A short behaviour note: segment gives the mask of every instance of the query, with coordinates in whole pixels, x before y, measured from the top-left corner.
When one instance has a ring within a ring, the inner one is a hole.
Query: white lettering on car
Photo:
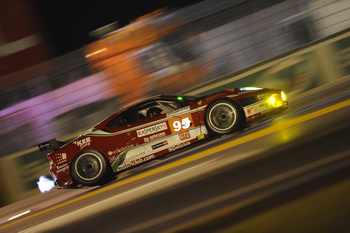
[[[180,132],[179,135],[180,140],[184,140],[192,138],[191,137],[190,132],[188,131],[183,131],[185,132]]]
[[[179,149],[189,145],[192,143],[189,142],[183,142],[185,143],[181,143],[177,145],[173,146],[169,148],[168,147],[169,152],[171,152]]]
[[[188,130],[189,129],[194,127],[194,126],[191,114],[188,114],[181,117],[169,119],[169,124],[172,134],[177,133]]]
[[[176,132],[181,130],[182,129],[188,129],[191,125],[191,120],[187,117],[185,118],[183,118],[180,123],[180,121],[174,121],[173,123],[174,131]]]
[[[158,138],[162,138],[166,136],[166,133],[164,132],[160,132],[162,133],[155,134],[148,137],[145,137],[144,140],[145,143],[155,140],[160,139]]]
[[[66,162],[65,164],[58,166],[56,166],[56,170],[57,168],[56,172],[59,173],[66,171],[68,169],[68,165]]]
[[[79,140],[73,142],[73,144],[77,145],[80,149],[82,149],[88,146],[90,146],[91,142],[91,138],[89,137]]]
[[[129,144],[131,145],[127,145],[123,147],[117,148],[116,150],[112,151],[108,151],[108,155],[110,156],[113,155],[118,154],[124,151],[132,148],[136,146],[133,144]]]
[[[131,162],[123,164],[118,167],[117,171],[123,170],[125,169],[133,166],[144,162],[152,159],[156,157],[153,155],[148,155],[150,156],[145,156],[147,157],[140,158]]]
[[[145,128],[138,130],[137,131],[137,135],[138,137],[142,137],[152,134],[162,131],[166,130],[167,128],[167,126],[165,122],[162,123]]]

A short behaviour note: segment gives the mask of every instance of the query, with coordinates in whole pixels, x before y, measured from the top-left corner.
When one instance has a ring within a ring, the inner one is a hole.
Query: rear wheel
[[[242,127],[244,122],[244,115],[243,111],[240,106],[232,101],[227,99],[219,99],[210,104],[206,112],[205,116],[206,126],[211,133],[221,134],[219,135],[229,134],[234,132]]]
[[[110,166],[103,155],[97,151],[89,150],[90,151],[85,151],[75,157],[72,163],[71,169],[71,173],[73,178],[77,183],[82,184],[88,186],[93,186],[103,184],[110,180],[112,176],[112,171]]]

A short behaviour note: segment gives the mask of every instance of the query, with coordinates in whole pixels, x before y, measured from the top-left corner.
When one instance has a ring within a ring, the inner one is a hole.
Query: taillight
[[[47,155],[48,162],[49,160],[49,164],[51,167],[54,163],[53,160],[51,156],[53,154],[49,153]]]

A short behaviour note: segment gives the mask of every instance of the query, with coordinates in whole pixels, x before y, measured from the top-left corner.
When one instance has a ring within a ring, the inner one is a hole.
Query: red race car
[[[287,108],[288,104],[286,94],[282,90],[262,88],[235,88],[214,93],[203,97],[162,95],[146,99],[123,109],[99,123],[87,132],[68,142],[63,143],[54,139],[37,145],[41,151],[52,150],[47,156],[50,164],[50,172],[57,185],[63,187],[81,184],[87,186],[93,186],[105,183],[115,176],[114,174],[165,154],[190,145],[202,139],[216,135],[230,134],[245,127],[253,121],[262,117],[273,115]]]

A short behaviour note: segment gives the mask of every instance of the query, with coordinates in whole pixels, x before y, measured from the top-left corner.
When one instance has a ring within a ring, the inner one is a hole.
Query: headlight
[[[285,92],[283,91],[281,91],[281,97],[283,101],[287,101],[287,96]]]
[[[275,95],[271,95],[269,99],[269,103],[274,106],[276,103],[276,99]]]
[[[287,100],[287,96],[285,92],[282,91],[278,94],[272,94],[268,99],[268,103],[272,106],[277,108],[278,107],[283,106],[286,102]]]

